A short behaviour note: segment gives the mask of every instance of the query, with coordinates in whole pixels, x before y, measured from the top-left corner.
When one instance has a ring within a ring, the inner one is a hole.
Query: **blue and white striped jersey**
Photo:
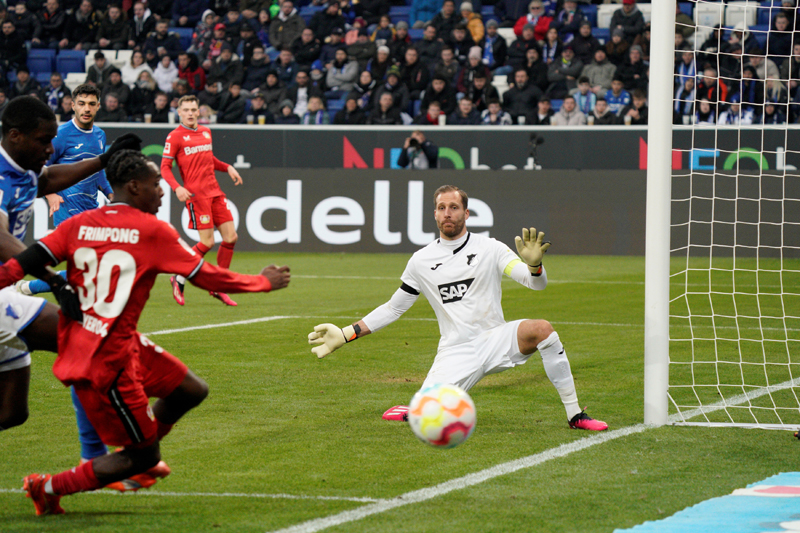
[[[38,175],[33,171],[25,170],[12,160],[8,153],[0,145],[0,209],[8,218],[8,228],[10,233],[19,240],[24,240],[28,223],[33,211],[33,203],[38,193]]]

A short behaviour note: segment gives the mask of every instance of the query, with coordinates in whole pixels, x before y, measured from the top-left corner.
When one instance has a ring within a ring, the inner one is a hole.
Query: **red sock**
[[[192,248],[202,257],[211,249],[205,245],[201,242],[199,242]]]
[[[52,485],[54,492],[58,495],[65,495],[94,490],[101,487],[93,470],[92,460],[79,466],[55,475],[52,478]]]
[[[233,251],[235,243],[222,242],[219,250],[217,256],[217,265],[221,268],[229,269],[232,259]]]
[[[165,424],[160,421],[156,419],[157,429],[157,436],[158,440],[162,439],[170,432],[173,427],[173,424]]]

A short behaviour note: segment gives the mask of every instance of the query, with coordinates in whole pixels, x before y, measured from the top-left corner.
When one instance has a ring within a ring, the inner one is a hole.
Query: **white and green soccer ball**
[[[474,404],[468,393],[456,385],[448,384],[437,384],[418,391],[412,399],[409,406],[408,421],[413,432],[420,440],[434,447],[451,448],[465,441],[472,433],[476,424],[476,412]]]

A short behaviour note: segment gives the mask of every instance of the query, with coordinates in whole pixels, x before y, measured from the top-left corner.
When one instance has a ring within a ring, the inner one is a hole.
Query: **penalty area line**
[[[105,495],[119,497],[180,497],[203,498],[240,498],[273,499],[314,500],[347,501],[369,503],[382,501],[378,499],[365,497],[313,496],[309,495],[275,494],[247,493],[205,493],[183,492],[151,491],[146,490],[141,491],[121,493],[116,491],[92,491],[80,494]],[[0,494],[4,493],[23,494],[26,492],[22,489],[0,489]]]

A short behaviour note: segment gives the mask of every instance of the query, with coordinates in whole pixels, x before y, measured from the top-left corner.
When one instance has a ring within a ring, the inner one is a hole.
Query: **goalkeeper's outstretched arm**
[[[322,358],[349,342],[379,330],[395,321],[414,304],[419,295],[417,291],[410,292],[404,284],[392,297],[388,302],[380,306],[358,321],[342,328],[330,323],[319,324],[308,336],[309,344],[319,344],[311,350],[318,358]]]

